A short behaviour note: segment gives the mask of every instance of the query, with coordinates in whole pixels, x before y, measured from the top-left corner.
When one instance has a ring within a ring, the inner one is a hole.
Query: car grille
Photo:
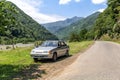
[[[34,52],[37,53],[44,53],[42,52]]]
[[[43,55],[42,55],[35,54],[30,56],[34,57],[48,57],[48,55]]]

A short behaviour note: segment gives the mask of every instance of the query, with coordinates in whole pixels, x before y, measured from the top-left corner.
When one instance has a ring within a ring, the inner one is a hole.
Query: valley
[[[120,52],[120,0],[106,0],[106,2],[96,3],[91,0],[70,0],[66,2],[62,2],[60,0],[54,3],[46,2],[48,0],[16,0],[18,1],[12,0],[0,0],[0,80],[62,80],[78,80],[82,79],[89,80],[119,80],[120,68],[119,64],[120,64],[119,54]],[[70,49],[70,57],[62,57],[58,58],[58,61],[54,62],[50,60],[39,60],[38,62],[34,62],[30,55],[31,50],[36,46],[40,46],[41,42],[47,40],[65,40],[68,45],[69,45]],[[88,9],[87,10],[85,5],[85,7],[79,7],[84,5],[82,3],[86,4]],[[97,6],[104,6],[104,10]],[[41,20],[49,23],[40,23]],[[32,16],[27,14],[26,11],[32,14]],[[56,15],[57,13],[61,13],[61,15]],[[82,16],[78,16],[80,13]],[[83,16],[88,15],[85,17],[81,17]],[[14,46],[16,48],[11,48]],[[88,7],[88,3],[90,7]],[[94,10],[90,8],[96,9]],[[90,15],[90,11],[92,11]]]

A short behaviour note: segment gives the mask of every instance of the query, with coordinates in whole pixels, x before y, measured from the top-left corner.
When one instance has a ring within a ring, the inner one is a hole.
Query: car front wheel
[[[35,63],[36,62],[38,61],[38,58],[33,58]]]
[[[57,60],[57,55],[58,54],[54,53],[52,59],[54,62]]]

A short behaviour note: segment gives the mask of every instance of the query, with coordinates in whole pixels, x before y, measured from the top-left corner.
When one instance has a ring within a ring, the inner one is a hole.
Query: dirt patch
[[[43,65],[39,67],[41,70],[41,67],[45,68],[45,70],[46,74],[42,74],[42,77],[37,79],[42,80],[49,80],[50,78],[50,77],[60,74],[61,71],[67,66],[73,63],[77,58],[80,54],[75,54],[74,56],[66,57],[68,58],[64,57],[60,57],[57,62],[50,63],[48,62],[49,63],[44,63]]]

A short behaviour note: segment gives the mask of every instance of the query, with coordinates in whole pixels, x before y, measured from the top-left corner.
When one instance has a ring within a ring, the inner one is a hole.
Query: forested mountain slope
[[[9,44],[14,41],[15,42],[24,42],[33,41],[40,40],[53,39],[57,39],[56,36],[55,36],[52,34],[42,26],[35,21],[30,17],[27,15],[15,5],[12,3],[8,1],[2,0],[0,2],[0,44],[4,44],[5,43]]]
[[[95,40],[99,39],[104,40],[120,40],[120,0],[108,0],[107,5],[109,6],[104,10],[105,11],[101,13],[98,17],[95,23],[91,29],[87,31],[85,30],[84,30],[81,32],[79,32],[83,34],[72,34],[70,38],[70,41],[76,41],[87,40],[91,40],[95,39]]]
[[[104,36],[106,35],[110,37],[112,39],[119,39],[120,37],[120,0],[108,0],[107,5],[108,3],[108,6],[104,12],[100,14],[100,15],[97,20],[94,26],[94,29],[90,32],[95,32],[94,35],[95,39],[99,39]]]
[[[70,35],[72,32],[79,33],[82,29],[86,29],[89,30],[94,24],[97,18],[100,13],[101,12],[98,12],[94,13],[91,15],[76,22],[72,24],[71,25],[64,28],[62,28],[57,31],[56,31],[55,35],[59,37],[61,39],[68,39]]]

